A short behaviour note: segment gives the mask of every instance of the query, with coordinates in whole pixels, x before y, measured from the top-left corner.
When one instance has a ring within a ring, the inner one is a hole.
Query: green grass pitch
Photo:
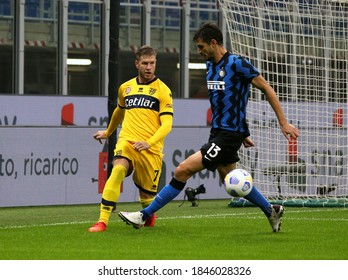
[[[97,221],[99,214],[99,205],[50,206],[40,207],[0,208],[0,259],[5,260],[346,260],[348,255],[348,208],[300,208],[288,207],[284,213],[282,230],[277,233],[272,233],[267,219],[258,207],[243,208],[234,208],[228,207],[229,200],[200,200],[198,207],[192,207],[190,202],[173,201],[158,212],[158,219],[155,227],[136,230],[120,220],[116,213],[112,215],[107,231],[100,233],[88,233],[87,228]],[[139,211],[140,203],[118,203],[116,211]]]

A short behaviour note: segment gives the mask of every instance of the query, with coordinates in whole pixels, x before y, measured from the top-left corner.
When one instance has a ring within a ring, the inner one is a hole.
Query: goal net
[[[348,0],[295,0],[291,1],[279,0],[272,1],[260,0],[218,0],[226,25],[231,51],[247,57],[260,71],[277,92],[288,121],[298,127],[300,135],[297,141],[288,142],[282,134],[275,115],[262,93],[253,87],[248,107],[248,121],[255,147],[242,150],[240,166],[251,172],[256,186],[270,199],[294,205],[348,206],[348,180],[347,173],[348,143],[347,120],[348,62]]]

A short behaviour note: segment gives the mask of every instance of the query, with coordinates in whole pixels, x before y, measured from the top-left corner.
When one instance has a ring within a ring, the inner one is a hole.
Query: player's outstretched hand
[[[102,144],[102,139],[107,139],[107,136],[105,135],[105,131],[100,131],[96,132],[94,135],[93,133],[93,138],[98,141]]]
[[[281,128],[283,134],[287,139],[289,142],[292,139],[297,139],[299,136],[299,132],[297,128],[293,125],[288,123]]]

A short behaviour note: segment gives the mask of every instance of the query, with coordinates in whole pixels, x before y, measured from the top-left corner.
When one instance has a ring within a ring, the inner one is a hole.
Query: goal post
[[[256,144],[254,148],[242,149],[240,166],[251,172],[255,184],[268,199],[292,205],[348,206],[348,140],[347,117],[348,73],[348,0],[295,0],[291,1],[279,0],[270,1],[262,0],[219,0],[219,6],[222,11],[228,35],[227,40],[232,52],[245,56],[256,66],[276,91],[288,120],[299,128],[300,136],[297,140],[288,142],[282,134],[275,115],[264,96],[259,90],[252,88],[247,114],[252,139]]]

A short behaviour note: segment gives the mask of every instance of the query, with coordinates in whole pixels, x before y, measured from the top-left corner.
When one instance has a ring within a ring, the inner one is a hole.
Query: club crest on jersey
[[[125,94],[129,94],[131,91],[131,87],[127,87],[125,90]]]
[[[149,94],[151,95],[155,94],[156,90],[157,89],[151,88],[150,87]]]
[[[225,68],[221,68],[219,71],[219,75],[220,77],[224,77],[226,74],[225,70],[223,69]]]

